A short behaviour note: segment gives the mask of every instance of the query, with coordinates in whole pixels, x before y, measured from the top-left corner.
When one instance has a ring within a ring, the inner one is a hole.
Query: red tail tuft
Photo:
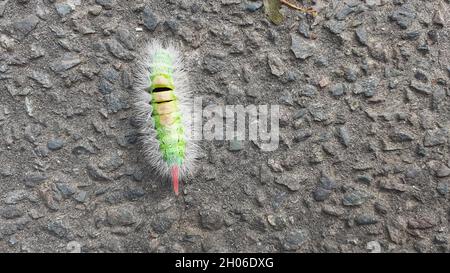
[[[179,169],[177,165],[173,165],[175,166],[172,166],[172,170],[171,171],[172,175],[172,179],[173,187],[175,194],[178,195],[179,193]]]

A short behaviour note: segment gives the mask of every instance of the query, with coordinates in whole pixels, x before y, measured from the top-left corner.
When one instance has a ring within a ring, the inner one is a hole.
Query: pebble
[[[268,55],[268,64],[271,70],[271,73],[276,76],[278,77],[282,76],[285,72],[285,63],[278,57],[279,55],[280,54],[270,53]]]
[[[349,147],[351,139],[347,129],[344,127],[340,127],[339,130],[339,135],[341,142],[345,147]]]
[[[405,3],[400,7],[396,8],[392,14],[390,16],[391,20],[395,21],[402,29],[406,29],[411,26],[413,21],[416,17],[416,13],[413,6],[409,3]]]
[[[337,97],[341,96],[345,94],[345,85],[341,83],[336,83],[338,84],[335,84],[330,87],[330,91],[332,95],[332,96]]]
[[[404,130],[397,130],[397,131],[390,135],[391,140],[395,142],[409,142],[414,140],[415,139],[414,134],[408,131]]]
[[[370,196],[367,192],[360,190],[350,190],[344,194],[343,201],[343,205],[346,206],[359,206],[363,204],[368,200]]]
[[[29,77],[34,80],[38,83],[43,87],[48,89],[52,87],[53,86],[50,79],[49,75],[43,72],[36,71],[32,71],[32,73]]]
[[[299,249],[306,243],[309,238],[308,232],[307,231],[303,229],[299,229],[299,230],[290,231],[281,239],[281,243],[283,250],[290,251],[295,251]]]
[[[114,207],[112,207],[107,210],[107,219],[108,223],[112,226],[128,226],[132,225],[137,222],[137,218],[134,212],[134,207],[130,205],[124,204],[125,205],[121,205]]]
[[[300,188],[305,179],[300,178],[295,175],[290,174],[286,173],[284,173],[280,176],[282,177],[277,177],[275,180],[276,183],[279,184],[286,186],[289,190],[294,191],[298,191]]]
[[[114,56],[120,59],[127,61],[133,60],[135,57],[128,51],[115,39],[110,39],[106,44],[108,51]]]
[[[66,249],[69,253],[81,253],[81,244],[77,241],[72,241],[67,244]]]
[[[444,165],[441,165],[437,171],[436,174],[437,177],[441,178],[450,176],[450,168]]]
[[[160,234],[164,234],[168,231],[169,231],[172,226],[174,219],[173,219],[165,214],[163,214],[155,217],[151,224],[152,228],[156,233]]]
[[[423,217],[412,218],[408,220],[408,228],[413,229],[428,229],[432,228],[437,225],[437,224],[436,220],[432,218],[427,216],[423,216]]]
[[[316,47],[313,41],[305,39],[300,36],[295,34],[291,34],[291,49],[297,59],[305,60],[306,59],[314,55],[315,49]]]
[[[366,248],[371,253],[381,253],[381,246],[379,242],[377,241],[371,241],[367,243]]]
[[[95,16],[97,16],[101,13],[102,9],[102,6],[98,5],[93,5],[88,8],[88,14]]]
[[[61,18],[69,14],[73,11],[74,11],[74,7],[71,5],[67,3],[62,2],[60,3],[56,3],[54,4],[57,12]]]
[[[413,80],[412,82],[411,80],[410,87],[411,89],[419,93],[426,95],[431,95],[432,93],[431,88],[432,87],[427,84],[425,84],[421,82]]]
[[[114,0],[95,0],[95,3],[103,7],[104,9],[109,10],[113,8],[116,4],[116,1]]]
[[[49,230],[51,234],[58,237],[62,239],[67,237],[67,236],[69,232],[67,227],[63,221],[59,220],[56,220],[49,222],[47,226],[48,232]]]
[[[440,194],[444,196],[447,196],[449,192],[450,188],[449,182],[443,181],[442,182],[438,182],[436,189],[439,193]]]
[[[23,211],[18,208],[15,206],[9,206],[5,207],[0,207],[0,216],[6,219],[13,219],[21,217],[24,215]]]
[[[355,221],[356,224],[359,225],[372,225],[378,223],[379,220],[375,217],[375,216],[367,214],[364,214],[356,216]]]
[[[148,30],[152,32],[155,30],[159,23],[159,19],[153,12],[150,8],[151,7],[146,7],[143,12],[143,15],[144,25]]]
[[[53,71],[58,72],[62,72],[70,69],[80,64],[81,62],[80,55],[76,54],[71,53],[73,54],[64,54],[63,58],[54,62],[53,63],[51,67]]]
[[[264,4],[260,1],[252,2],[254,1],[247,1],[245,5],[245,10],[249,11],[250,12],[254,12],[260,9],[263,5]]]
[[[18,20],[14,22],[14,28],[18,31],[24,35],[26,35],[30,33],[31,31],[35,29],[38,24],[40,20],[39,19],[36,15],[30,15],[26,17]]]
[[[308,84],[304,84],[306,85],[303,85],[300,91],[299,95],[302,96],[309,97],[313,97],[317,95],[318,93],[318,91],[316,87],[312,85]]]
[[[217,230],[221,229],[224,223],[223,215],[217,210],[211,209],[207,209],[209,210],[204,210],[200,211],[201,224],[203,228],[210,230]]]
[[[446,144],[448,140],[448,130],[444,128],[441,129],[429,130],[426,131],[424,138],[423,143],[425,147],[432,147],[434,146]]]
[[[47,144],[48,149],[53,151],[61,149],[64,145],[64,141],[61,139],[55,138],[57,139],[54,139],[50,140]]]

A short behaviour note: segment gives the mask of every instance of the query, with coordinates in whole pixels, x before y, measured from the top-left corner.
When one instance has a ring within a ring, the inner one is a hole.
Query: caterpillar
[[[195,167],[195,159],[198,147],[191,139],[193,119],[192,104],[192,97],[189,86],[187,74],[184,65],[184,59],[178,48],[172,43],[168,42],[164,44],[158,41],[153,41],[146,46],[142,53],[137,65],[136,82],[135,88],[133,93],[135,116],[139,126],[139,140],[146,163],[154,170],[157,176],[163,179],[172,180],[173,191],[178,195],[181,178],[193,174]]]

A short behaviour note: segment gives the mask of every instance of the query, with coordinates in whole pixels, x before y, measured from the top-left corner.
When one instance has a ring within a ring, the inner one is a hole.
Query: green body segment
[[[179,102],[175,93],[175,89],[173,77],[173,61],[167,51],[160,50],[154,53],[150,77],[151,83],[150,90],[152,98],[151,104],[153,109],[152,116],[157,134],[157,138],[159,142],[159,148],[164,160],[170,166],[176,165],[180,166],[183,162],[185,155],[186,142],[185,141],[185,131],[182,121],[182,116],[180,111]]]

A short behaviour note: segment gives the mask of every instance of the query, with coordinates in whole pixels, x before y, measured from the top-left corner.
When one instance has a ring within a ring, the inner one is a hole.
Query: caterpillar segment
[[[141,141],[146,159],[160,177],[166,177],[172,180],[173,190],[177,196],[179,192],[179,178],[193,173],[195,166],[194,162],[197,149],[196,145],[188,139],[187,134],[192,129],[191,97],[187,82],[187,77],[183,68],[183,62],[177,49],[172,44],[164,47],[158,42],[153,42],[146,49],[143,55],[137,79],[138,84],[134,94],[136,115],[141,124]]]

